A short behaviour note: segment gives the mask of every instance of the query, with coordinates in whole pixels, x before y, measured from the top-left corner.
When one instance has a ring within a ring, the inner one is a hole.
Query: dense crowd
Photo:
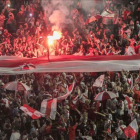
[[[111,55],[117,55],[115,54],[128,55],[139,54],[140,50],[139,39],[140,31],[139,33],[140,23],[139,25],[140,17],[139,3],[137,0],[121,1],[114,1],[100,0],[102,1],[93,0],[94,4],[89,11],[84,10],[81,5],[80,1],[73,3],[70,8],[70,13],[69,17],[71,17],[72,23],[67,25],[62,30],[62,38],[55,43],[51,47],[52,52],[50,52],[50,55],[77,55],[84,56]],[[42,7],[41,1],[37,0],[12,0],[14,1],[6,0],[0,0],[0,55],[4,55],[26,57],[35,57],[46,56],[48,51],[48,45],[46,40],[47,36],[52,34],[52,25],[46,15],[48,14]],[[106,11],[115,16],[108,18],[103,16],[101,13]]]
[[[115,72],[93,73],[49,73],[39,74],[39,73],[23,75],[11,76],[1,76],[0,101],[0,140],[67,140],[104,140],[128,140],[123,131],[124,128],[126,127],[135,119],[137,120],[138,128],[140,125],[140,116],[139,112],[140,92],[139,86],[140,82],[138,71],[131,72],[127,71],[123,71],[121,72]],[[73,81],[75,81],[75,85],[73,90],[69,97],[62,101],[57,103],[57,112],[55,120],[52,120],[48,117],[41,117],[40,119],[34,120],[28,115],[19,108],[24,104],[27,104],[31,107],[39,111],[40,110],[41,102],[45,99],[49,99],[59,97],[66,94],[67,89]],[[4,90],[3,85],[10,81],[16,80],[15,79],[24,83],[28,85],[31,89],[28,93],[26,92],[19,92],[15,95],[13,91]],[[95,100],[96,95],[103,91],[111,91],[116,94],[116,98],[98,101]],[[105,75],[102,87],[97,87],[93,86],[94,80],[101,75]],[[127,95],[131,101],[131,107],[132,111],[129,113],[129,103],[123,95]],[[140,139],[139,132],[136,136],[136,140]],[[133,82],[133,84],[127,81],[131,78]]]
[[[39,73],[11,76],[0,76],[0,140],[83,140],[129,140],[123,130],[135,119],[140,129],[140,110],[139,106],[140,98],[140,76],[138,71],[131,72],[122,70],[121,72],[86,73]],[[52,25],[46,15],[50,14],[42,7],[42,1],[36,0],[0,0],[0,55],[27,57],[31,58],[49,55],[71,55],[86,56],[109,55],[132,55],[140,53],[140,44],[139,40],[140,34],[140,8],[139,1],[135,0],[100,0],[102,1],[93,0],[95,5],[88,10],[84,9],[82,4],[80,1],[76,1],[69,7],[72,23],[66,24],[62,31],[62,37],[49,46],[47,42],[47,36],[53,35]],[[42,101],[45,99],[53,99],[67,94],[68,87],[74,82],[76,83],[71,94],[64,100],[57,103],[57,109],[55,121],[48,117],[47,115],[35,120],[28,114],[19,108],[25,103],[36,110],[40,111]],[[31,90],[27,92],[17,92],[5,90],[3,86],[7,83],[15,80],[22,82],[29,86]],[[116,98],[97,101],[95,99],[96,95],[104,91],[112,91],[116,96]],[[102,87],[94,86],[92,85],[100,75],[105,75]],[[133,140],[135,139],[140,140],[140,135],[138,132]],[[107,12],[113,16],[105,17],[103,14]],[[129,99],[129,103],[125,96],[126,94]],[[48,0],[48,5],[50,1]]]

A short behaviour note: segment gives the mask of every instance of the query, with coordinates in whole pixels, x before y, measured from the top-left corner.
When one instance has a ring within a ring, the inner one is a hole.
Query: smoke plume
[[[48,21],[53,25],[52,30],[62,30],[65,26],[66,25],[72,23],[72,21],[70,15],[70,6],[73,4],[71,0],[42,0],[42,6],[46,14],[46,18],[50,20]]]

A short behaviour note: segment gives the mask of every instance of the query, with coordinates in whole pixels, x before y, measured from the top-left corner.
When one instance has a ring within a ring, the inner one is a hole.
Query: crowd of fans
[[[137,0],[121,1],[94,0],[94,6],[88,12],[83,9],[80,2],[76,2],[70,7],[71,11],[70,17],[72,18],[72,24],[66,26],[62,31],[62,37],[56,44],[55,42],[53,47],[54,51],[53,55],[77,55],[94,56],[101,55],[116,55],[114,54],[128,55],[139,54],[140,51],[139,46],[139,37],[140,33],[139,31],[140,23],[139,25],[140,17],[139,3]],[[46,42],[46,37],[52,33],[52,25],[49,21],[46,16],[49,13],[45,13],[40,0],[11,0],[0,0],[0,42],[1,40],[0,49],[0,55],[13,55],[23,57],[34,57],[45,56],[48,51],[48,46]],[[113,18],[107,18],[100,16],[104,10],[109,12],[115,14]],[[92,22],[88,22],[91,17],[97,18]]]
[[[140,82],[138,71],[128,72],[130,71],[124,71],[120,72],[115,72],[93,73],[49,73],[39,74],[39,73],[23,75],[17,75],[15,79],[20,81],[26,84],[32,89],[28,92],[18,92],[15,97],[14,92],[5,90],[3,89],[3,85],[8,82],[14,80],[16,76],[1,76],[0,101],[0,140],[65,140],[93,140],[128,140],[120,127],[126,128],[135,118],[137,121],[139,129],[140,127],[140,116],[139,112],[140,92],[139,86]],[[55,98],[66,94],[67,87],[75,80],[75,86],[70,96],[66,99],[62,101],[57,103],[57,112],[56,119],[52,121],[49,117],[43,117],[39,119],[35,120],[19,109],[23,104],[27,104],[31,107],[39,111],[40,110],[41,102],[45,99]],[[110,99],[101,101],[95,101],[95,96],[102,91],[111,91],[116,94],[117,98]],[[99,88],[92,86],[95,80],[99,76],[104,74],[105,76],[103,86]],[[131,100],[132,113],[129,113],[128,101],[124,97],[126,94]],[[130,85],[126,80],[133,77],[133,85]],[[140,139],[140,136],[138,132],[137,139],[138,140]]]
[[[122,129],[129,125],[136,118],[139,129],[140,121],[140,110],[139,106],[140,98],[140,79],[138,71],[128,72],[130,71],[122,71],[120,72],[88,73],[39,73],[11,76],[0,76],[0,140],[76,140],[124,140],[128,139]],[[109,55],[114,55],[118,54],[123,55],[130,55],[139,54],[140,50],[140,41],[139,43],[140,27],[140,6],[138,0],[125,0],[119,1],[95,0],[97,5],[90,9],[90,12],[85,11],[79,2],[75,2],[71,7],[71,15],[73,22],[72,24],[66,26],[62,31],[62,38],[54,43],[52,47],[55,55],[73,55],[86,56]],[[46,14],[39,0],[0,0],[0,55],[27,57],[33,58],[48,55],[48,45],[46,42],[46,37],[52,34],[52,25],[46,17]],[[23,104],[27,104],[31,107],[39,111],[41,106],[41,102],[45,99],[55,98],[66,94],[67,89],[74,80],[75,82],[75,86],[73,91],[67,99],[57,104],[57,112],[56,119],[52,121],[49,117],[45,117],[35,120],[19,109]],[[32,89],[28,92],[17,92],[16,94],[12,91],[4,90],[3,85],[14,80],[21,81],[26,84]],[[96,95],[103,91],[111,91],[116,94],[117,98],[110,99],[103,101],[97,101],[94,99]],[[102,87],[98,88],[93,86],[94,81],[102,74],[106,75]],[[112,18],[106,18],[101,16],[101,13],[105,10],[116,15]],[[124,98],[124,94],[131,98],[132,105],[131,103],[132,113],[129,112],[128,101]],[[93,18],[93,17],[97,19],[89,23],[89,19]],[[137,139],[139,140],[140,136],[138,132]],[[131,78],[131,84],[127,81]],[[104,6],[98,6],[99,3]]]

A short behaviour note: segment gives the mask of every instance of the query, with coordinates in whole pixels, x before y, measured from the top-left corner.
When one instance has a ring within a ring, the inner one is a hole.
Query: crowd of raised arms
[[[140,31],[139,33],[140,23],[139,25],[140,17],[140,12],[139,3],[137,0],[121,1],[119,2],[114,0],[112,1],[103,0],[99,1],[97,0],[93,0],[94,4],[89,11],[85,11],[82,7],[80,1],[74,1],[73,6],[71,4],[69,17],[71,17],[72,23],[65,25],[65,28],[62,29],[62,38],[55,43],[54,44],[51,49],[53,48],[53,55],[73,55],[86,56],[109,55],[130,55],[139,54],[140,50],[139,39]],[[48,35],[52,34],[52,25],[46,15],[48,14],[42,7],[41,1],[37,0],[0,0],[0,55],[16,56],[25,57],[36,57],[45,56],[48,51],[48,46],[46,42],[46,39]],[[105,11],[114,14],[113,18],[108,18],[101,15]]]
[[[140,81],[139,72],[135,71],[131,72],[122,70],[124,71],[119,72],[89,73],[49,73],[39,74],[39,73],[23,75],[11,76],[0,76],[0,81],[0,140],[129,140],[127,133],[124,133],[125,128],[127,128],[132,121],[136,119],[137,127],[138,125],[137,132],[138,132],[140,128],[140,91],[139,87],[140,85]],[[44,116],[35,120],[28,114],[19,108],[24,105],[22,104],[26,104],[36,110],[40,111],[42,101],[46,99],[52,99],[60,97],[67,94],[67,88],[75,81],[74,87],[71,93],[67,98],[60,101],[57,104],[56,116],[54,120],[47,116]],[[4,90],[3,86],[8,82],[15,80],[24,82],[28,86],[32,89],[27,92],[19,92],[15,95],[13,91]],[[96,95],[103,91],[107,92],[109,91],[114,93],[116,96],[116,98],[109,99],[102,99],[99,101],[95,99]],[[104,76],[103,85],[100,87],[94,86],[96,81],[101,75]],[[136,140],[140,140],[140,133],[132,133]],[[131,112],[130,109],[130,105],[131,107]],[[129,103],[127,99],[129,99]]]
[[[90,73],[86,72],[82,73],[36,73],[12,76],[8,75],[0,76],[0,140],[140,140],[140,132],[139,134],[140,124],[140,72],[136,71],[126,71],[122,70],[121,72],[110,72]],[[90,9],[86,10],[83,7],[82,0],[73,1],[73,3],[69,8],[70,12],[69,15],[72,21],[61,28],[62,37],[51,45],[47,41],[47,36],[51,36],[53,33],[53,28],[54,24],[50,23],[48,16],[47,10],[44,9],[42,1],[38,0],[0,0],[0,55],[25,57],[32,58],[51,55],[67,55],[86,56],[109,55],[134,55],[140,53],[140,30],[140,2],[137,0],[95,0],[91,4]],[[32,110],[41,111],[42,102],[57,99],[62,97],[66,97],[62,100],[57,102],[56,110],[52,119],[48,114],[52,111],[46,109],[47,113],[36,119],[32,117],[30,113],[21,109],[25,105],[32,108]],[[29,91],[21,92],[16,92],[5,90],[4,86],[5,84],[14,80],[19,81],[27,85],[30,89]],[[109,96],[101,96],[100,100],[96,100],[99,93],[106,94]],[[69,88],[73,83],[74,87],[69,93]],[[116,97],[109,98],[110,92]],[[54,0],[48,0],[47,4],[49,5],[49,3]],[[109,16],[104,16],[105,13],[109,13]],[[105,77],[101,80],[101,76]]]

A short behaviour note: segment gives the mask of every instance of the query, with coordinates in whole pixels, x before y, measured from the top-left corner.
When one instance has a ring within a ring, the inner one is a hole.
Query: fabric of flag
[[[35,65],[31,64],[26,64],[22,65],[18,68],[15,69],[15,71],[22,71],[31,70],[35,69]]]
[[[96,95],[96,98],[95,96],[94,100],[99,101],[101,101],[115,98],[118,96],[116,94],[110,91],[105,91],[103,92],[102,92]]]
[[[105,17],[111,13],[108,11],[103,11],[101,15],[103,17]]]
[[[96,21],[96,19],[93,15],[89,20],[89,23]]]
[[[102,87],[103,86],[104,78],[106,76],[102,75],[98,77],[93,84],[94,87]]]
[[[117,18],[114,18],[114,22],[112,23],[117,24],[118,23],[119,17],[115,17]]]
[[[49,118],[53,120],[55,120],[57,108],[57,98],[53,98],[55,99],[47,99],[42,101],[41,106],[40,112],[43,114],[44,114]]]
[[[87,19],[85,23],[86,25],[89,24],[89,20],[91,19]]]
[[[73,82],[69,87],[66,94],[62,96],[58,97],[57,98],[58,103],[59,102],[67,98],[72,92],[74,88],[75,84],[75,82]]]
[[[131,114],[132,112],[132,104],[133,104],[131,100],[127,95],[123,95],[128,103],[128,113]]]
[[[125,134],[127,138],[131,138],[137,135],[138,133],[138,125],[136,119],[134,119],[124,130],[124,134]]]
[[[97,20],[103,17],[99,15],[96,15],[95,17]]]
[[[47,58],[48,57],[29,58],[20,57],[14,56],[0,56],[0,74],[3,75],[14,75],[30,73],[30,71],[13,71],[17,68],[25,63],[30,63],[34,64],[36,68],[32,71],[36,73],[56,72],[86,72],[93,72],[112,71],[120,71],[123,69],[131,71],[140,69],[139,64],[140,66],[140,55],[133,55],[129,56],[125,55],[124,56],[120,55],[92,56],[84,56],[64,55],[60,55],[58,56],[50,56],[50,59],[51,63],[48,63]],[[126,64],[127,62],[127,66]],[[133,62],[133,66],[132,64]]]
[[[9,82],[2,87],[8,90],[19,91],[23,91],[30,90],[30,88],[25,84],[21,82],[16,81],[10,82]]]
[[[133,86],[133,77],[132,76],[129,78],[127,78],[127,82],[130,87],[132,88]]]
[[[135,80],[135,83],[138,83],[139,81],[139,74]]]
[[[26,104],[24,104],[24,105],[19,108],[23,111],[23,112],[27,114],[31,117],[33,118],[31,119],[38,119],[42,117],[43,116],[45,116],[43,114],[36,110]]]

